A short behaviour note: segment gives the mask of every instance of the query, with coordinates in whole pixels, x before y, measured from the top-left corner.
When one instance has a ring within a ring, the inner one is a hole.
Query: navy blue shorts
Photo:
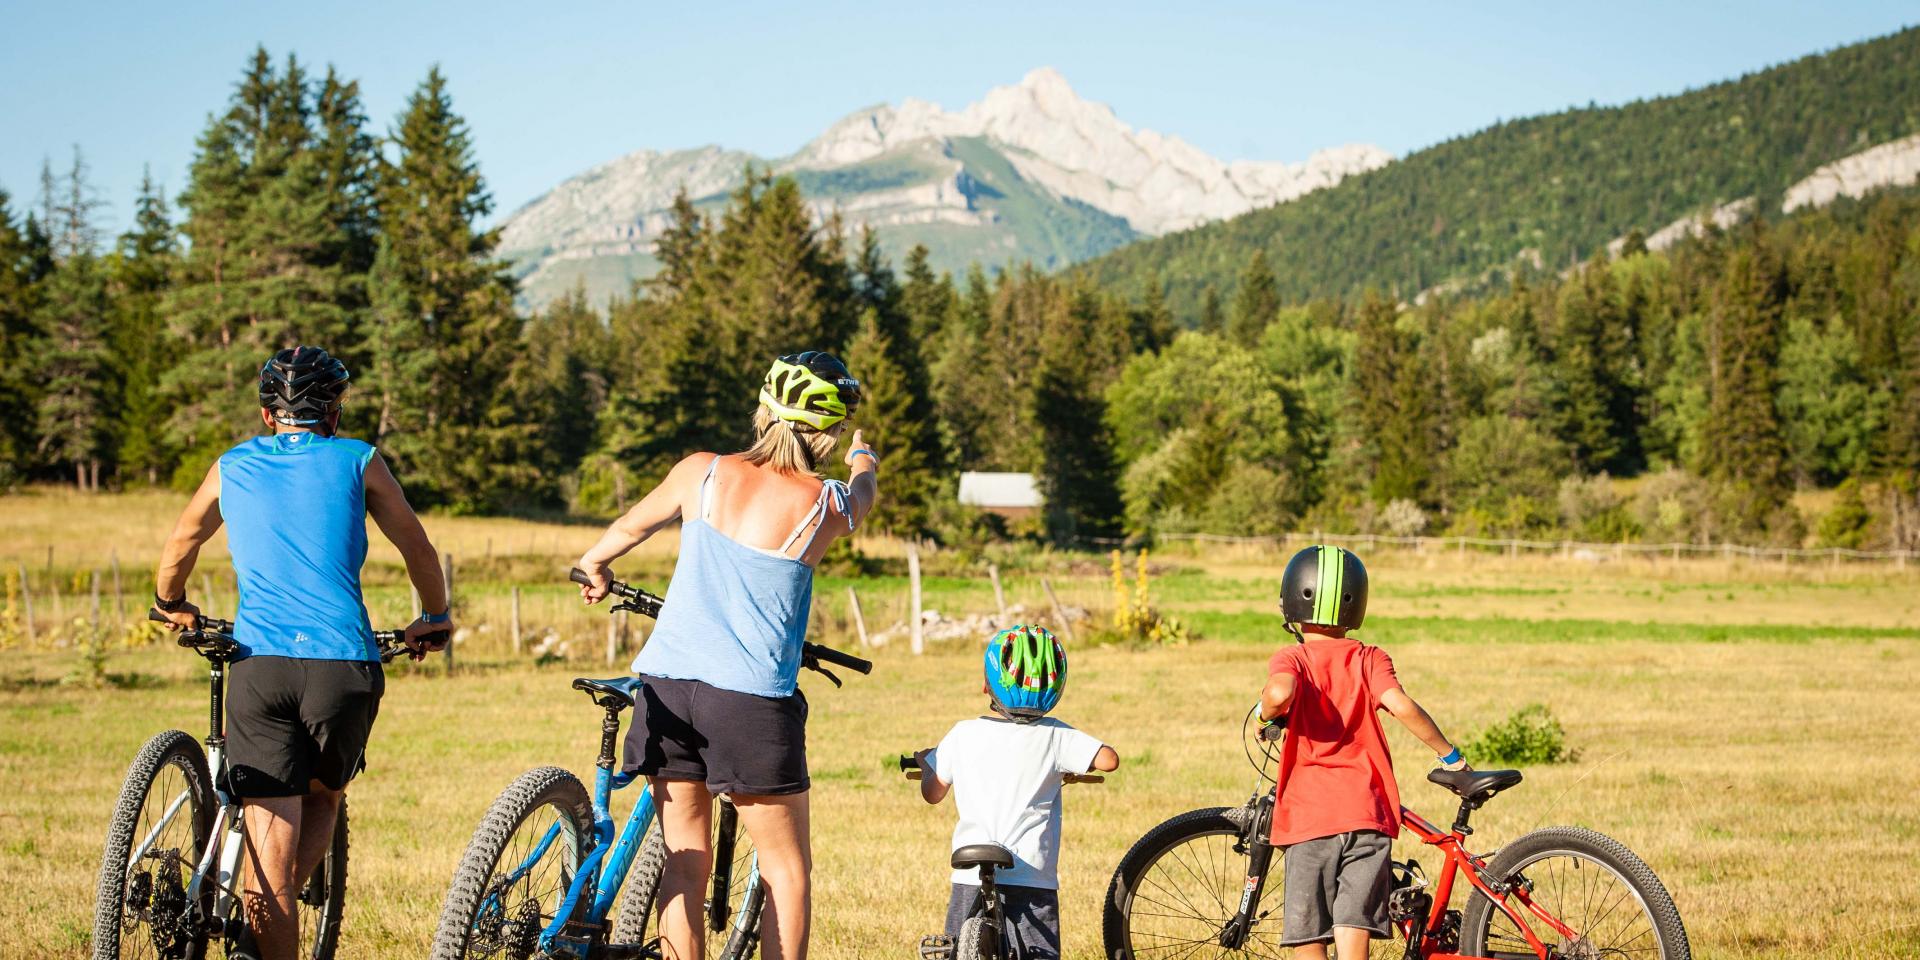
[[[809,790],[805,745],[806,699],[798,690],[788,697],[773,698],[721,689],[700,681],[641,676],[645,684],[625,739],[625,770],[663,779],[703,782],[712,792],[740,796],[769,796],[795,794]]]

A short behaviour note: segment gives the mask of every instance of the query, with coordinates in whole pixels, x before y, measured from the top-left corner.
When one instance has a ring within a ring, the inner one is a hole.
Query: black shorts
[[[700,681],[648,677],[625,740],[625,770],[666,779],[704,782],[713,793],[768,796],[801,793],[809,788],[805,750],[806,699],[798,690],[789,697],[771,698],[721,689]]]
[[[234,662],[226,696],[229,791],[242,799],[308,795],[311,780],[318,780],[329,789],[340,790],[364,767],[364,753],[384,689],[384,674],[380,663],[253,656]]]

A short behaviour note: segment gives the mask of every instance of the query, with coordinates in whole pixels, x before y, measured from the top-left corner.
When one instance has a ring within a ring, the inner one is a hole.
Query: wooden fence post
[[[868,649],[870,645],[861,607],[854,587],[850,584],[847,588],[850,604],[850,609],[856,628],[859,645],[863,650]]]
[[[126,619],[122,582],[121,569],[116,550],[110,552],[110,561],[112,577],[112,589],[114,604],[114,614],[116,622],[125,623]]]
[[[911,649],[915,655],[922,654],[924,647],[924,638],[922,618],[922,596],[921,573],[917,541],[908,541],[907,548],[910,582],[910,627]]]
[[[96,632],[102,625],[101,616],[102,612],[101,595],[101,576],[98,569],[91,571],[90,582],[90,612],[91,622]]]
[[[30,586],[26,569],[23,563],[19,563],[18,569],[23,610],[23,622],[26,642],[30,647],[34,645],[36,638],[35,619]]]
[[[517,656],[521,653],[522,640],[521,627],[521,612],[520,591],[518,585],[513,585],[510,590],[511,600],[511,619],[510,623],[511,637],[511,652]]]
[[[1063,607],[1060,603],[1049,579],[1042,577],[1042,584],[1060,628],[1067,636],[1069,644],[1077,644],[1074,628]]]
[[[454,586],[454,558],[452,552],[447,552],[443,558],[443,568],[447,600],[447,608],[445,612],[450,614],[453,608]],[[451,676],[453,672],[455,663],[454,642],[451,636],[444,648],[444,661],[447,675]]]
[[[996,564],[989,564],[988,571],[994,592],[998,614],[997,627],[1003,627],[1007,626],[1008,615],[1001,581]]]

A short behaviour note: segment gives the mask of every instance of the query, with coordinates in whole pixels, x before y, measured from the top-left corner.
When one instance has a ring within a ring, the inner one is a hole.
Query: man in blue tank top
[[[452,629],[447,590],[435,549],[383,459],[365,442],[335,436],[349,374],[341,362],[314,346],[277,352],[260,370],[261,419],[271,434],[243,441],[218,459],[178,521],[157,566],[155,603],[176,630],[192,627],[199,612],[185,593],[200,548],[225,523],[240,596],[233,634],[243,651],[232,669],[227,698],[228,789],[244,803],[247,841],[245,908],[262,960],[293,960],[299,940],[297,895],[325,855],[347,784],[359,771],[384,686],[380,659],[362,599],[359,575],[367,553],[366,520],[369,514],[402,554],[425,613],[406,629],[406,639],[417,653],[425,649],[421,636]]]

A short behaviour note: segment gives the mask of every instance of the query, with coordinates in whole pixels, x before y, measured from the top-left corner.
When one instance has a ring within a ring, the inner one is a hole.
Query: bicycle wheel
[[[1619,843],[1594,831],[1573,827],[1554,827],[1530,833],[1505,846],[1489,865],[1486,877],[1495,882],[1522,876],[1532,884],[1531,898],[1538,906],[1575,932],[1574,938],[1561,937],[1518,902],[1512,905],[1543,943],[1565,957],[1619,960],[1689,960],[1691,953],[1685,932],[1669,892],[1643,861]],[[1485,895],[1474,891],[1462,919],[1462,953],[1497,958],[1535,958],[1519,927]]]
[[[1110,885],[1102,918],[1105,952],[1109,960],[1153,960],[1157,958],[1280,957],[1282,882],[1278,851],[1271,862],[1259,902],[1254,905],[1252,926],[1240,947],[1230,950],[1217,942],[1227,922],[1235,915],[1245,886],[1248,858],[1241,840],[1242,824],[1228,815],[1236,808],[1214,807],[1183,813],[1158,825],[1138,840],[1123,858]]]
[[[332,960],[338,945],[343,915],[346,884],[349,837],[346,799],[342,797],[328,850],[297,897],[299,916],[300,941],[298,955],[309,960]]]
[[[568,770],[544,766],[523,774],[494,800],[467,847],[448,892],[431,950],[433,960],[496,957],[524,960],[538,952],[538,935],[553,919],[578,868],[593,848],[591,803],[583,786]]]
[[[759,882],[750,835],[738,826],[737,811],[727,799],[715,798],[713,847],[716,855],[731,846],[733,853],[727,860],[729,868],[723,876],[717,868],[709,883],[703,909],[706,922],[706,955],[717,960],[750,960],[759,946],[759,922],[764,902],[764,888]],[[614,942],[640,944],[656,934],[658,892],[667,854],[662,831],[656,826],[648,835],[631,874],[632,880],[622,898],[615,927]]]
[[[963,921],[955,941],[954,960],[1001,960],[996,949],[990,949],[987,943],[987,928],[988,918],[981,916],[973,916]]]
[[[215,802],[204,753],[198,741],[176,729],[155,736],[144,745],[128,769],[107,834],[98,881],[92,955],[98,960],[129,958],[178,958],[196,960],[206,954],[207,936],[195,926],[185,890],[210,835]]]

